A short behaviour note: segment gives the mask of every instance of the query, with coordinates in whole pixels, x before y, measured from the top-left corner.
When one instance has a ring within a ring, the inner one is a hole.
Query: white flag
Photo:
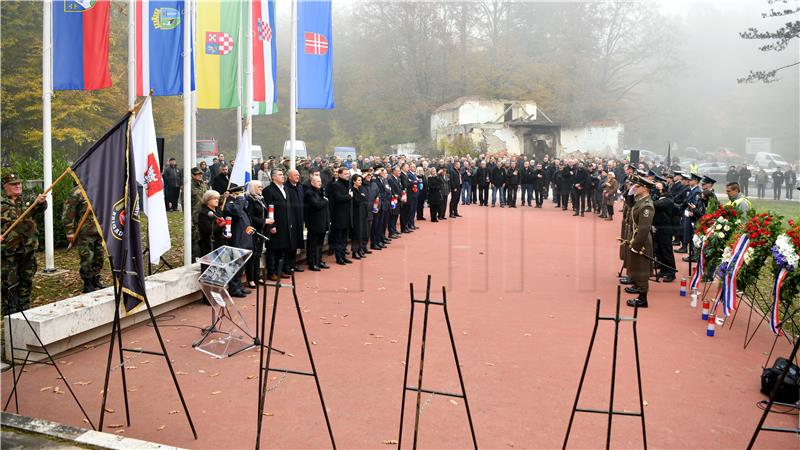
[[[148,218],[148,234],[150,259],[152,263],[158,263],[162,255],[171,248],[165,203],[163,182],[158,159],[156,135],[152,111],[151,98],[147,98],[137,115],[131,130],[131,139],[136,169],[137,182],[143,186],[144,200],[144,212]]]
[[[251,155],[251,146],[247,130],[247,128],[244,128],[242,136],[230,177],[230,183],[231,185],[235,184],[239,186],[245,186],[251,179],[251,172],[252,168],[250,163]]]

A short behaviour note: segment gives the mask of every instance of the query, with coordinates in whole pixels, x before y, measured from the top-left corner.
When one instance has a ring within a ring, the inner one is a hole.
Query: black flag
[[[128,112],[122,119],[71,166],[71,172],[94,214],[95,223],[103,239],[104,246],[111,260],[112,270],[122,272],[123,308],[129,313],[144,301],[144,272],[140,233],[138,192],[136,185],[134,157],[129,150],[129,119],[132,113]]]

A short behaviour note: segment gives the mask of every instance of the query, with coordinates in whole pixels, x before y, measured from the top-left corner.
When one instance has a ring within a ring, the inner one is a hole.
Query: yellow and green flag
[[[220,109],[237,107],[240,103],[237,87],[237,80],[240,76],[237,62],[240,55],[240,33],[242,13],[242,2],[238,0],[197,1],[196,50],[196,82],[198,109]]]

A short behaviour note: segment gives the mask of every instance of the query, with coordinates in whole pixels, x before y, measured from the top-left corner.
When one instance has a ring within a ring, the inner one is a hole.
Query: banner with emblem
[[[122,302],[125,312],[131,312],[143,302],[145,294],[144,281],[144,269],[141,245],[137,189],[134,158],[128,144],[130,111],[120,121],[75,162],[68,170],[75,180],[93,213],[95,224],[102,237],[104,246],[110,258],[112,271],[122,271]]]
[[[97,90],[111,87],[112,83],[109,68],[109,50],[110,4],[109,0],[54,0],[52,6],[53,89],[58,90]]]
[[[251,26],[254,37],[252,41],[253,63],[252,90],[253,96],[251,108],[251,115],[269,115],[277,112],[276,67],[276,48],[275,33],[274,0],[252,0]]]
[[[216,109],[235,108],[241,104],[237,88],[237,81],[239,77],[238,59],[240,55],[240,31],[242,15],[242,2],[238,0],[197,1],[197,19],[195,39],[196,56],[195,61],[196,72],[197,106],[202,109]]]
[[[297,2],[297,107],[301,109],[334,109],[333,74],[332,7],[331,0],[308,0]]]
[[[135,55],[136,96],[147,96],[152,87],[154,96],[183,95],[183,70],[184,0],[163,1],[159,0],[135,0]],[[194,74],[192,70],[192,90],[194,90]]]

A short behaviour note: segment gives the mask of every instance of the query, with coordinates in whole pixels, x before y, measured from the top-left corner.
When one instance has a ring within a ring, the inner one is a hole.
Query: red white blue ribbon
[[[700,253],[696,270],[694,274],[690,283],[690,289],[697,289],[697,287],[702,278],[705,267],[705,260],[704,251],[708,238],[713,231],[707,233],[700,248]]]
[[[770,327],[773,333],[778,336],[783,334],[780,324],[780,296],[782,287],[788,276],[789,272],[786,268],[782,268],[776,277],[773,287],[773,299],[774,299],[770,313]]]
[[[749,246],[749,235],[743,234],[736,243],[733,250],[731,260],[728,266],[723,283],[723,302],[724,312],[726,317],[738,308],[738,304],[736,296],[737,288],[736,280],[738,272],[741,268],[744,262],[744,256]]]

